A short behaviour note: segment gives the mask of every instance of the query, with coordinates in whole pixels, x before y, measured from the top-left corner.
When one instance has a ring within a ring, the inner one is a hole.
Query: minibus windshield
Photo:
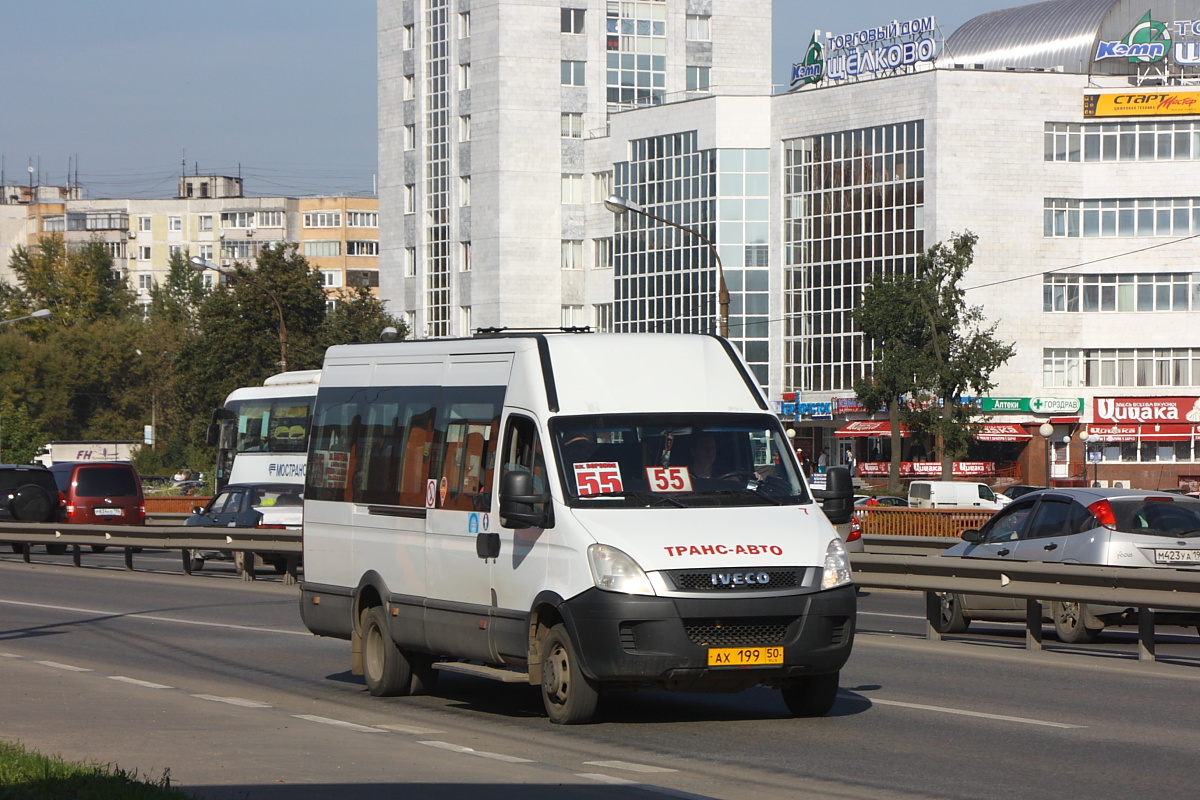
[[[789,444],[777,419],[769,415],[701,413],[697,414],[609,415],[557,417],[550,422],[551,437],[568,505],[580,507],[702,507],[800,504],[812,502]]]

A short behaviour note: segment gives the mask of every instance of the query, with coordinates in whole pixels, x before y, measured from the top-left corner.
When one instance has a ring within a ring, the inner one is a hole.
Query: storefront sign
[[[1100,117],[1172,116],[1200,114],[1200,91],[1161,91],[1155,92],[1139,91],[1116,94],[1104,94],[1084,95],[1084,116],[1092,118]]]
[[[837,415],[842,415],[854,413],[864,414],[869,412],[856,397],[833,397],[831,402],[833,413]]]
[[[791,87],[795,89],[816,83],[823,79],[838,81],[873,78],[882,73],[889,73],[933,62],[939,53],[938,31],[935,17],[929,16],[905,21],[894,21],[884,25],[830,37],[822,44],[819,33],[814,34],[803,61],[792,65]]]
[[[1097,424],[1110,423],[1120,425],[1127,425],[1137,423],[1156,423],[1187,422],[1200,423],[1200,398],[1192,397],[1140,397],[1108,398],[1096,397],[1094,401],[1094,419]]]
[[[1084,398],[1050,398],[1034,397],[1032,398],[983,398],[979,400],[981,413],[1022,413],[1079,415],[1084,408]]]
[[[1135,66],[1141,66],[1166,62],[1181,66],[1200,64],[1200,20],[1185,20],[1162,21],[1152,18],[1153,11],[1148,11],[1123,38],[1116,40],[1101,40],[1097,43],[1094,61],[1099,62],[1113,60],[1123,61]]]
[[[956,461],[953,465],[953,476],[957,478],[980,477],[990,477],[996,475],[995,462],[972,462]],[[942,466],[940,462],[900,462],[900,478],[940,477],[942,473]],[[863,477],[884,478],[889,476],[890,462],[860,462],[857,466],[858,475]]]

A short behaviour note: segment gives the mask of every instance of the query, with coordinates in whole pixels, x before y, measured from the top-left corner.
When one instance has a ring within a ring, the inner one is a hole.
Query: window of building
[[[459,78],[458,85],[459,90],[466,90],[470,88],[470,71],[471,65],[469,64],[460,64],[458,71]]]
[[[578,270],[583,268],[583,242],[580,240],[562,240],[561,245],[561,268],[568,270]]]
[[[415,125],[411,124],[403,126],[403,149],[407,151],[415,149],[416,143]]]
[[[1045,123],[1044,158],[1047,162],[1174,161],[1185,160],[1200,160],[1200,122],[1149,122]]]
[[[1160,198],[1091,199],[1045,198],[1044,203],[1044,236],[1049,238],[1138,237],[1185,237],[1200,233],[1200,197]]]
[[[168,216],[168,231],[182,231],[182,218],[179,216]]]
[[[258,228],[282,228],[284,225],[284,211],[279,211],[259,210],[256,215],[256,220]]]
[[[250,211],[239,211],[237,212],[222,212],[220,218],[220,224],[222,229],[231,228],[248,228],[253,227],[253,220],[254,212]]]
[[[606,333],[612,332],[612,303],[605,303],[592,305],[593,313],[593,327],[597,332]]]
[[[303,228],[340,228],[342,225],[342,216],[340,211],[313,211],[311,212],[305,212],[303,216]]]
[[[306,257],[338,257],[342,255],[342,243],[336,240],[320,241],[310,241],[303,242],[302,254]]]
[[[1200,299],[1193,301],[1194,296],[1200,297],[1200,277],[1193,273],[1127,273],[1123,274],[1086,274],[1082,275],[1052,274],[1043,276],[1043,310],[1048,313],[1143,312],[1184,312],[1200,308]]]
[[[151,260],[152,247],[148,245],[142,245],[138,247],[138,259],[141,260],[147,261]]]
[[[405,277],[415,277],[417,272],[417,261],[415,248],[405,248],[404,253],[404,273]]]
[[[348,240],[346,243],[346,251],[348,256],[370,256],[377,257],[379,254],[379,242],[376,240]]]
[[[173,244],[168,246],[168,253],[170,258],[174,258],[182,256],[182,245]]]
[[[561,323],[562,327],[586,327],[588,323],[584,305],[563,305],[561,308]]]
[[[563,60],[561,63],[561,81],[562,85],[571,86],[585,86],[585,66],[586,62],[582,61]]]
[[[470,335],[472,331],[471,310],[471,306],[460,306],[460,319],[461,335]]]
[[[461,115],[459,118],[459,141],[465,142],[471,139],[471,115]]]
[[[593,201],[600,203],[605,201],[612,193],[612,183],[613,175],[611,170],[594,173],[592,174],[593,194]]]
[[[471,176],[461,176],[459,179],[459,206],[471,206]]]
[[[337,288],[342,286],[343,273],[339,270],[322,270],[320,273],[323,287],[328,288]]]
[[[686,69],[686,90],[691,91],[708,92],[710,87],[709,77],[710,75],[710,68],[705,66],[688,66]]]
[[[561,199],[563,204],[581,204],[584,202],[583,197],[583,176],[579,174],[562,174],[562,195]]]
[[[356,228],[378,228],[378,213],[373,211],[347,211],[346,218],[347,227]]]
[[[138,231],[148,231],[152,230],[152,217],[148,216],[138,216]]]
[[[606,99],[611,110],[640,104],[653,103],[665,93],[667,40],[666,35],[667,8],[665,2],[607,2],[605,23],[606,29]]]
[[[569,34],[581,34],[585,32],[585,10],[576,8],[561,8],[561,32]]]
[[[599,269],[609,269],[613,267],[612,258],[612,239],[608,237],[594,239],[594,245],[595,255],[594,268]]]
[[[411,100],[415,98],[415,80],[413,75],[405,75],[402,80],[403,92],[402,97],[406,100]]]
[[[152,274],[146,273],[138,274],[138,289],[147,292],[154,288],[154,282]]]
[[[214,249],[212,244],[202,244],[197,246],[197,254],[200,258],[211,261],[214,256]]]
[[[200,232],[211,232],[213,229],[213,215],[208,214],[198,216],[198,228]]]
[[[710,41],[711,37],[710,30],[710,17],[706,15],[702,15],[686,14],[686,39],[690,41]]]
[[[562,138],[568,138],[579,139],[583,137],[583,113],[565,112],[561,114],[561,134]]]
[[[472,267],[472,247],[470,241],[460,242],[460,271],[471,271]]]
[[[471,37],[471,15],[469,11],[458,13],[458,35],[459,39]]]
[[[402,29],[402,46],[403,50],[410,50],[414,48],[415,44],[415,31],[413,25],[405,25]]]
[[[416,187],[412,184],[405,184],[403,191],[403,206],[405,214],[415,213],[416,209]]]
[[[1098,349],[1046,348],[1043,352],[1043,383],[1046,388],[1170,387],[1168,388],[1200,386],[1200,348],[1184,348],[1152,349]]]

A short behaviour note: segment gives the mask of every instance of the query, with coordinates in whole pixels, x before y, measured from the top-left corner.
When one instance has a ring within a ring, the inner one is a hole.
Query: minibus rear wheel
[[[542,641],[542,692],[544,704],[551,722],[558,724],[580,724],[590,722],[598,705],[599,693],[596,687],[583,675],[576,652],[564,625],[560,623],[553,626]]]
[[[411,690],[412,672],[410,663],[390,637],[383,608],[379,606],[373,606],[362,611],[361,624],[363,674],[367,686],[372,696],[404,696]]]
[[[833,706],[837,695],[840,673],[835,672],[826,674],[812,675],[794,679],[780,689],[785,703],[792,714],[798,717],[817,717],[825,715]]]

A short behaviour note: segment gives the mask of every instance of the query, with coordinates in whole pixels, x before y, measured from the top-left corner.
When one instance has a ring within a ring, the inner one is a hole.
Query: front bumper
[[[856,593],[852,584],[834,590],[770,597],[657,597],[626,595],[591,589],[563,603],[561,610],[585,674],[595,680],[611,684],[654,685],[693,691],[734,691],[753,685],[839,670],[851,653],[855,627]],[[747,667],[708,667],[708,649],[716,647],[783,647],[783,665]]]

